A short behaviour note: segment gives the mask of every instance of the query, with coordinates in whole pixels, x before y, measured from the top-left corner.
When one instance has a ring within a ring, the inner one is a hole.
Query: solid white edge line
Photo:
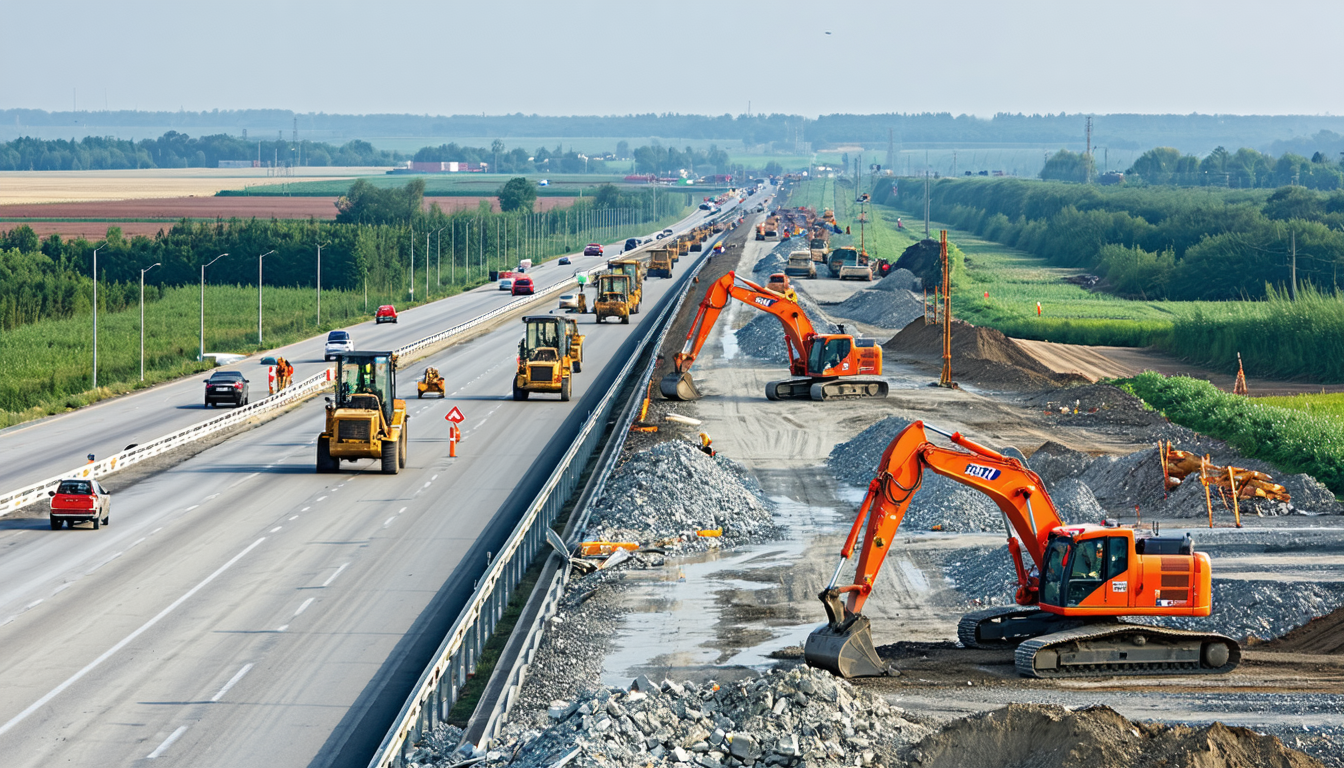
[[[253,668],[254,664],[249,663],[245,665],[211,698],[210,702],[217,702],[233,687]]]
[[[310,605],[314,602],[315,598],[310,597],[303,602],[297,609],[294,614],[294,617],[296,617],[303,613]]]
[[[188,726],[184,725],[178,728],[161,743],[154,751],[147,755],[146,759],[156,759],[164,752],[187,730]]]
[[[0,726],[0,734],[4,734],[111,657],[156,624],[263,542],[265,537],[258,539],[160,612],[73,675],[7,722]]]
[[[327,587],[338,577],[349,564],[348,562],[338,567],[336,571],[320,586]]]

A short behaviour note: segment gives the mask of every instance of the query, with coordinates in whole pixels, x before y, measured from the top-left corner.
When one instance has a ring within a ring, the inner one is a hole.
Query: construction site
[[[928,239],[900,258],[828,242],[840,229],[827,213],[777,207],[729,233],[726,251],[707,262],[665,336],[642,408],[588,517],[585,544],[568,554],[568,579],[498,735],[474,746],[454,726],[440,725],[415,744],[409,761],[421,765],[612,766],[1287,766],[1344,765],[1344,508],[1321,482],[1245,456],[1224,443],[1176,424],[1107,381],[1113,361],[1042,343],[1027,344],[949,317],[945,290],[918,276],[940,244]]]

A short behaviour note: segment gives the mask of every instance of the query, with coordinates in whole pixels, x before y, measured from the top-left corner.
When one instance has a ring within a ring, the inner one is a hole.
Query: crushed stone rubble
[[[593,504],[588,525],[587,539],[652,543],[679,551],[691,551],[709,547],[712,542],[729,546],[774,535],[770,503],[757,481],[741,466],[723,457],[710,457],[689,442],[672,439],[631,455],[611,473],[599,498]],[[722,528],[722,537],[713,539],[697,536],[696,531]]]
[[[1165,625],[1178,628],[1220,632],[1243,642],[1253,638],[1263,641],[1276,639],[1316,617],[1328,614],[1344,604],[1344,585],[1335,582],[1293,583],[1291,589],[1285,589],[1285,582],[1270,580],[1223,579],[1216,576],[1218,565],[1216,556],[1212,563],[1215,575],[1213,582],[1213,610],[1209,617],[1133,617],[1132,621]],[[1016,586],[1014,568],[1006,546],[992,547],[972,547],[953,550],[942,557],[944,573],[971,606],[1013,605]],[[1207,547],[1196,540],[1196,549],[1216,554],[1216,547]]]
[[[788,360],[784,334],[780,320],[769,312],[759,311],[749,322],[735,332],[740,351],[745,355],[787,366]],[[805,293],[800,293],[798,303],[818,333],[827,334],[839,333],[839,328],[829,320],[826,313],[818,303]]]
[[[888,275],[877,282],[870,290],[899,292],[906,291],[919,292],[923,290],[923,282],[907,269],[902,268],[892,270]]]
[[[486,748],[482,765],[543,768],[569,757],[569,766],[674,766],[678,768],[719,768],[723,766],[904,766],[899,752],[936,730],[922,718],[825,672],[802,667],[772,671],[753,679],[735,683],[653,682],[641,675],[628,689],[607,687],[589,690],[570,700],[556,699],[545,711],[550,725],[542,728],[511,723],[497,741]],[[458,757],[471,756],[467,745]]]
[[[842,302],[825,305],[826,311],[834,316],[888,329],[900,329],[924,315],[924,304],[922,298],[908,290],[888,290],[875,287],[858,291]],[[892,278],[889,274],[879,285]]]
[[[932,472],[924,472],[920,489],[915,493],[902,524],[905,530],[924,531],[941,525],[940,530],[953,532],[1004,531],[1004,519],[1001,511],[985,494]],[[850,440],[835,447],[828,458],[828,465],[839,480],[864,489],[875,474],[878,462],[891,440],[911,422],[897,417],[887,417]],[[1105,511],[1084,482],[1064,482],[1046,485],[1063,520],[1072,523],[1097,522],[1105,517]]]

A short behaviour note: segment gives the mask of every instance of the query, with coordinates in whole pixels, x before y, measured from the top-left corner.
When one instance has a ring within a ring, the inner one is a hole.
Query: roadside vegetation
[[[1166,377],[1150,371],[1116,383],[1123,389],[1138,397],[1176,423],[1227,442],[1245,455],[1271,462],[1289,472],[1311,474],[1338,496],[1344,496],[1344,422],[1335,414],[1299,408],[1290,408],[1268,403],[1286,398],[1250,398],[1223,392],[1206,381],[1183,377]],[[1338,400],[1329,402],[1338,407]]]
[[[369,318],[377,305],[391,303],[400,309],[458,293],[488,281],[490,271],[510,268],[526,257],[538,263],[575,250],[590,241],[610,242],[655,231],[686,215],[686,195],[629,195],[611,186],[580,206],[533,214],[524,194],[515,212],[495,214],[485,210],[449,214],[421,211],[419,186],[398,189],[365,188],[346,202],[346,222],[233,220],[210,223],[181,222],[156,237],[123,238],[114,226],[102,241],[42,239],[25,225],[0,236],[0,357],[8,363],[0,371],[0,426],[79,406],[139,386],[139,327],[140,269],[161,264],[145,275],[146,385],[199,370],[200,267],[226,252],[206,273],[206,352],[249,354],[256,351],[257,257],[273,250],[264,260],[264,341],[269,349]],[[92,390],[93,249],[98,248],[99,389]],[[316,246],[322,244],[322,325],[316,318]],[[415,303],[411,303],[411,254],[415,255]]]

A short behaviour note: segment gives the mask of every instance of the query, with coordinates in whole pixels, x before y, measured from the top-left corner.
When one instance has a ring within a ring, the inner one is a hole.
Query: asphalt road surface
[[[573,402],[542,396],[515,403],[509,394],[521,324],[517,321],[417,362],[399,374],[399,391],[409,405],[409,461],[399,476],[380,475],[371,459],[331,476],[314,474],[314,439],[322,428],[322,401],[316,399],[116,494],[108,527],[50,530],[45,518],[0,518],[0,678],[0,753],[6,766],[123,765],[146,759],[174,766],[364,766],[486,564],[487,553],[513,526],[507,514],[545,475],[555,433],[585,414],[600,394],[592,384],[624,363],[620,347],[653,315],[653,306],[676,281],[647,282],[644,310],[627,325],[579,320],[586,337],[584,371],[576,376]],[[356,328],[361,347],[397,345],[417,337],[505,299],[481,290],[463,298],[407,313],[404,325]],[[192,380],[173,406],[162,394],[118,399],[114,405],[153,415],[154,435],[169,430],[160,415],[188,409],[197,385]],[[415,400],[414,381],[427,364],[446,372],[448,399]],[[467,416],[457,458],[449,459],[444,414],[456,404]],[[321,360],[311,341],[282,355]],[[106,423],[127,412],[104,407]],[[694,260],[683,258],[675,273],[682,275]]]

